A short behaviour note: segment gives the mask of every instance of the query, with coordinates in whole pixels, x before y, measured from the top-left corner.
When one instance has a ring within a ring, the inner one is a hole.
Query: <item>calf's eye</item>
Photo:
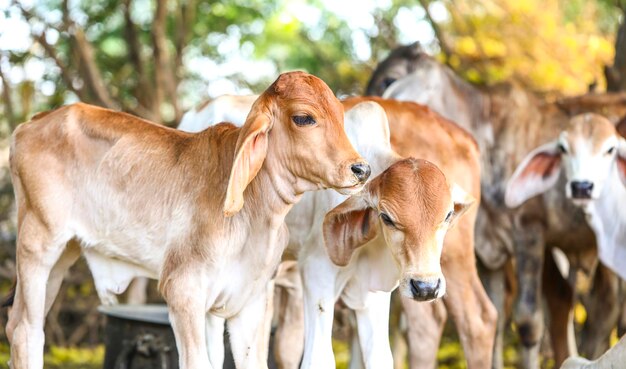
[[[614,154],[612,153],[615,151],[615,147],[612,147],[608,149],[606,153],[608,155]]]
[[[381,212],[380,217],[384,224],[390,227],[395,227],[395,224],[392,220],[387,214]]]
[[[453,211],[450,211],[446,216],[446,217],[444,221],[444,222],[449,223],[453,214]]]
[[[395,78],[387,77],[388,78],[384,78],[381,84],[381,88],[382,86],[383,90],[385,90],[392,84],[397,80]]]
[[[296,115],[292,117],[293,122],[297,125],[300,126],[305,126],[317,124],[314,118],[309,115]]]
[[[565,154],[567,153],[567,151],[565,147],[561,144],[559,142],[558,147],[558,149],[560,153]]]

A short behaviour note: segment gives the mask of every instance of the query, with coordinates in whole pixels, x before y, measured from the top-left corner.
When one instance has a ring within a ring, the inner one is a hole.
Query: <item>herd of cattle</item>
[[[43,369],[44,322],[67,269],[82,255],[90,267],[101,302],[112,305],[135,277],[158,278],[160,291],[167,302],[182,368],[221,368],[224,360],[223,331],[227,321],[236,368],[266,368],[272,310],[279,309],[274,355],[280,368],[335,368],[332,333],[335,304],[339,297],[356,315],[351,368],[395,368],[389,336],[389,310],[404,311],[411,369],[436,367],[437,351],[448,314],[453,319],[470,369],[503,367],[503,336],[512,318],[519,336],[520,366],[537,369],[546,322],[556,367],[626,368],[625,339],[594,363],[573,358],[579,349],[588,357],[598,358],[608,349],[610,333],[617,327],[620,336],[625,332],[626,214],[621,206],[626,199],[626,143],[617,130],[626,127],[626,96],[601,94],[545,103],[515,84],[503,84],[484,90],[470,85],[414,44],[396,49],[374,72],[364,96],[338,100],[321,80],[302,72],[284,73],[260,96],[221,96],[185,114],[177,131],[120,113],[80,103],[37,115],[14,131],[11,143],[10,163],[18,210],[17,281],[6,330],[11,346],[11,368]],[[582,270],[593,283],[582,298],[588,315],[578,343],[573,326],[573,308],[578,299],[575,280]],[[404,364],[396,357],[396,369]]]

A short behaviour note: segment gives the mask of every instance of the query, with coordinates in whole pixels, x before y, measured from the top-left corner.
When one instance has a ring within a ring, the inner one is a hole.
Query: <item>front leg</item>
[[[544,294],[547,304],[550,319],[548,328],[554,355],[555,367],[559,367],[567,357],[577,354],[573,323],[574,293],[576,271],[569,273],[570,281],[566,280],[558,269],[551,250],[546,250],[546,255],[544,263],[543,282]]]
[[[262,292],[259,295],[252,298],[238,314],[228,319],[228,327],[230,336],[233,358],[237,369],[267,369],[267,341],[268,335],[266,334],[267,326],[266,317],[267,319],[268,300],[267,289],[265,285]]]
[[[274,344],[273,351],[276,362],[277,368],[282,369],[295,369],[299,368],[302,357],[304,345],[304,320],[302,284],[299,271],[296,263],[288,265],[284,264],[280,270],[275,282],[274,304],[276,309],[277,327],[274,336]]]
[[[610,335],[612,330],[617,324],[621,308],[619,301],[620,282],[618,277],[610,270],[598,262],[593,278],[593,283],[591,289],[583,302],[587,315],[581,336],[580,350],[583,355],[588,358],[594,359],[600,356],[610,348]]]
[[[357,321],[358,331],[358,335],[364,362],[365,368],[372,369],[393,369],[393,359],[389,342],[389,315],[391,292],[368,292],[365,298],[365,308],[355,310]]]
[[[205,328],[206,332],[206,345],[210,363],[215,368],[223,368],[224,360],[224,335],[225,319],[208,313],[206,315],[206,324]]]
[[[197,369],[204,368],[213,369],[214,367],[210,364],[206,345],[207,343],[205,331],[206,317],[206,300],[205,295],[201,292],[207,290],[193,286],[192,282],[186,283],[180,283],[171,282],[177,285],[176,290],[165,294],[169,310],[169,316],[176,340],[176,344],[179,354],[179,364],[181,369]]]
[[[332,346],[332,328],[334,312],[335,296],[336,268],[330,264],[326,255],[315,258],[311,256],[301,265],[301,269],[304,292],[304,309],[305,345],[301,369],[318,369],[335,368],[335,361]]]

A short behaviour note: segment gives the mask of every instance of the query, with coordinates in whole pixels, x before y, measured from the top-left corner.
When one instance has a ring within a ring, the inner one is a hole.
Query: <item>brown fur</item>
[[[409,102],[402,102],[374,97],[357,97],[347,99],[343,102],[346,109],[362,101],[375,101],[385,109],[389,122],[392,146],[400,155],[421,158],[430,161],[439,167],[449,181],[456,183],[476,199],[481,199],[479,151],[476,142],[468,132],[424,106]],[[488,367],[491,362],[491,350],[495,333],[496,312],[488,298],[477,274],[474,252],[474,226],[478,204],[475,204],[446,235],[442,257],[442,268],[448,282],[447,293],[443,300],[459,330],[462,340],[467,347],[466,356],[471,367],[479,368]],[[424,353],[411,351],[411,362],[417,364],[421,360]],[[419,333],[419,325],[408,322],[415,330],[414,335],[426,334],[426,332]],[[430,347],[431,352],[436,352],[436,347]]]
[[[160,279],[159,287],[168,303],[179,347],[182,368],[207,366],[204,327],[206,309],[219,308],[229,320],[235,360],[238,367],[258,367],[263,365],[262,322],[263,313],[253,309],[264,309],[265,288],[288,241],[283,218],[303,192],[328,187],[350,191],[358,190],[365,179],[356,177],[350,167],[364,161],[354,150],[343,130],[343,108],[328,87],[316,77],[300,72],[282,74],[256,101],[243,128],[223,123],[194,135],[158,125],[126,114],[79,103],[60,108],[18,127],[13,134],[10,161],[18,208],[18,281],[14,307],[10,314],[6,332],[12,345],[13,364],[17,367],[39,367],[43,348],[43,322],[65,271],[84,249],[93,272],[98,272],[96,254],[121,271]],[[110,288],[125,289],[124,282],[99,288],[98,283],[112,283],[95,277],[99,297],[109,299]],[[315,126],[299,127],[292,120],[293,115],[310,115],[316,122]],[[244,268],[249,272],[230,277],[230,263]],[[75,237],[83,243],[82,248],[66,243]]]

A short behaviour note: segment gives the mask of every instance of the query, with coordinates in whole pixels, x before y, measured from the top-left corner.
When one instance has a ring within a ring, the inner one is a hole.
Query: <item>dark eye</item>
[[[566,154],[567,152],[566,148],[561,144],[559,142],[558,146],[558,150],[563,154]]]
[[[443,221],[447,223],[450,222],[451,218],[453,214],[453,211],[450,211],[446,216],[445,220]]]
[[[388,78],[384,78],[381,84],[381,86],[383,89],[387,89],[390,85],[394,83],[396,80],[395,78],[387,77]]]
[[[615,147],[612,147],[608,149],[606,153],[608,155],[614,154],[612,153],[615,151]]]
[[[301,126],[313,125],[317,123],[316,122],[314,118],[308,115],[296,115],[291,118],[296,125]]]
[[[381,212],[380,217],[384,224],[390,227],[395,227],[395,224],[392,220],[387,214]]]

